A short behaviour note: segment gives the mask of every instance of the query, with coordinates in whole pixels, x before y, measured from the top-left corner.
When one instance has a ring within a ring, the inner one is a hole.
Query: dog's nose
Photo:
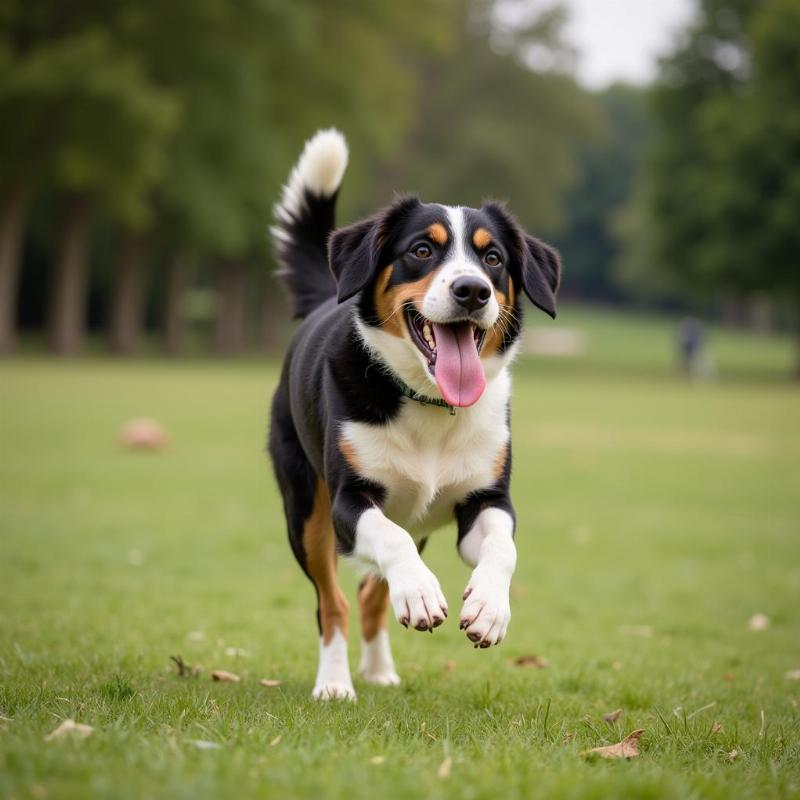
[[[457,303],[469,312],[484,307],[488,302],[491,296],[491,290],[485,281],[477,277],[471,276],[465,276],[457,279],[451,284],[450,291],[453,297]]]

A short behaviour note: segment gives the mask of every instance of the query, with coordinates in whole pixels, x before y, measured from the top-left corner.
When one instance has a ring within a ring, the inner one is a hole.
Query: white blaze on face
[[[422,303],[421,312],[427,319],[435,322],[446,323],[464,317],[464,310],[453,298],[450,289],[454,281],[459,277],[470,276],[476,277],[485,282],[491,293],[489,301],[475,321],[481,328],[488,329],[497,321],[500,311],[499,305],[494,293],[494,288],[479,264],[477,255],[467,245],[465,212],[462,207],[442,206],[446,211],[453,237],[448,257],[438,271],[435,280],[427,291]]]

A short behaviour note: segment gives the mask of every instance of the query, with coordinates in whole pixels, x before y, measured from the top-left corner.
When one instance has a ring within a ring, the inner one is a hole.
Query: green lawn
[[[276,797],[391,798],[800,798],[800,681],[786,676],[800,667],[800,390],[784,378],[793,359],[788,341],[713,334],[721,381],[709,386],[688,385],[673,374],[668,324],[567,310],[559,324],[586,329],[590,349],[576,360],[523,359],[517,366],[514,401],[515,492],[519,556],[508,639],[498,649],[474,650],[457,627],[457,613],[432,636],[391,626],[396,662],[404,683],[397,689],[357,685],[358,704],[314,704],[310,699],[317,647],[312,589],[290,556],[276,494],[263,452],[267,403],[278,372],[276,363],[53,361],[27,357],[0,365],[0,798]],[[163,453],[130,453],[115,445],[116,430],[130,417],[152,415],[170,430],[174,443]],[[455,554],[453,530],[433,538],[426,555],[455,611],[469,572]],[[625,762],[586,761],[579,752],[615,741],[636,728],[645,728],[640,758]],[[42,741],[66,717],[95,727],[86,740]],[[196,678],[177,678],[171,654],[205,669]],[[512,659],[533,653],[548,660],[546,669],[522,669]],[[241,674],[239,684],[211,683],[214,668]],[[747,621],[758,612],[769,618],[767,630],[750,631]],[[282,679],[278,689],[258,686],[263,677]],[[602,721],[616,707],[624,711],[614,725]],[[355,579],[344,568],[345,584],[354,597]]]

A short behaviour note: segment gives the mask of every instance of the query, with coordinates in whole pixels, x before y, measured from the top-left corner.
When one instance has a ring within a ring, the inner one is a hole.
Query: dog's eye
[[[429,259],[432,255],[432,250],[431,246],[423,242],[416,244],[411,248],[410,253],[417,258],[422,259]]]
[[[502,264],[502,260],[499,253],[495,250],[490,250],[484,255],[483,260],[486,265],[494,268],[498,267]]]

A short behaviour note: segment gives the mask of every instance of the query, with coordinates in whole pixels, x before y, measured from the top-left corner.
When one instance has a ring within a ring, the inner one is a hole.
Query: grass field
[[[711,386],[688,385],[671,371],[671,328],[664,323],[566,311],[559,323],[585,329],[590,349],[576,360],[523,359],[517,366],[514,399],[515,495],[520,555],[508,638],[499,649],[474,650],[451,619],[432,636],[391,626],[401,688],[377,688],[357,682],[358,704],[322,704],[310,701],[317,647],[312,591],[287,549],[277,495],[262,452],[268,400],[278,372],[276,363],[53,361],[27,357],[0,365],[0,798],[276,797],[377,798],[800,798],[800,682],[788,674],[800,669],[800,391],[785,378],[792,360],[789,342],[718,334],[712,338],[722,379]],[[114,442],[121,423],[142,414],[155,417],[171,431],[173,444],[159,454],[122,451]],[[452,529],[433,538],[426,554],[454,610],[469,573],[456,556]],[[581,750],[614,742],[643,727],[640,758],[617,762],[582,759]],[[90,738],[43,741],[64,717],[94,726]],[[197,678],[178,678],[171,655],[205,668]],[[520,669],[512,660],[532,653],[548,661],[545,669]],[[211,683],[214,668],[237,672],[239,684]],[[747,621],[759,612],[770,620],[766,630],[751,631]],[[354,597],[355,578],[344,568],[346,589]],[[283,680],[277,689],[258,685],[264,677]],[[602,718],[617,707],[624,711],[615,724]]]

